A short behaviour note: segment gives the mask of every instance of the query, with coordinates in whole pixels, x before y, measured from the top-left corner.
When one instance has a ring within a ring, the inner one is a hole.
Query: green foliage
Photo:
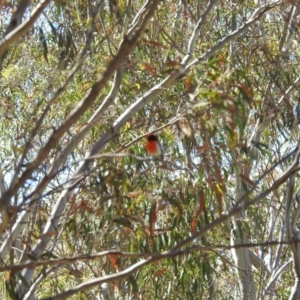
[[[16,245],[2,261],[7,265],[17,265],[35,257],[31,253],[45,233],[52,237],[36,261],[90,254],[108,250],[118,250],[124,254],[102,256],[36,268],[32,282],[43,276],[35,291],[39,298],[51,297],[93,279],[123,271],[140,261],[141,257],[126,253],[156,254],[166,252],[231,211],[243,195],[251,193],[242,204],[248,203],[267,190],[293,162],[293,156],[285,160],[281,159],[294,149],[298,141],[299,105],[297,84],[299,48],[294,40],[296,32],[291,33],[284,53],[281,43],[286,25],[280,14],[291,9],[286,3],[269,12],[234,39],[226,43],[208,59],[192,68],[167,88],[160,88],[159,94],[132,116],[118,131],[114,131],[114,122],[140,98],[146,98],[150,90],[182,67],[182,60],[187,54],[189,42],[199,19],[209,1],[165,1],[161,3],[135,48],[118,66],[123,72],[118,91],[81,141],[76,140],[114,86],[112,76],[73,125],[66,125],[65,132],[55,145],[48,145],[49,139],[80,105],[99,78],[104,77],[122,42],[130,40],[127,34],[137,13],[145,3],[141,1],[104,1],[96,16],[92,1],[52,1],[29,32],[11,46],[2,65],[0,81],[1,91],[0,112],[1,118],[0,165],[8,185],[23,174],[45,146],[52,148],[49,154],[40,161],[32,174],[16,192],[10,203],[19,209],[1,238],[4,244],[19,214],[34,207],[30,202],[37,186],[47,175],[54,161],[70,144],[74,146],[40,195],[29,221],[25,222],[16,239],[24,244],[18,253]],[[241,299],[239,266],[227,245],[242,243],[267,243],[279,239],[282,219],[286,218],[286,187],[281,186],[228,221],[223,220],[182,248],[180,253],[147,265],[127,277],[106,283],[112,299],[145,299]],[[204,55],[221,40],[246,22],[256,8],[253,2],[242,1],[232,5],[226,2],[215,4],[200,32],[190,62]],[[147,157],[143,135],[161,127],[157,133],[164,150],[164,162]],[[59,216],[59,223],[54,232],[45,232],[55,207],[70,181],[73,185],[66,205]],[[285,272],[270,290],[279,299],[287,299],[294,281],[291,272]],[[100,154],[112,154],[92,158],[86,169],[74,179],[73,175],[105,133],[113,136],[103,147]],[[257,298],[263,297],[265,283],[272,277],[253,264],[251,268]],[[262,266],[268,264],[264,251],[273,259],[277,245],[246,247],[260,258]],[[74,299],[91,299],[107,293],[102,284],[74,295]],[[12,299],[18,294],[11,279],[2,281],[1,293]],[[3,36],[13,10],[5,5],[0,13],[7,18],[0,29]],[[292,249],[286,245],[279,259],[281,266],[291,258]],[[67,85],[63,86],[78,63],[78,68]],[[26,287],[18,272],[13,277]],[[295,206],[289,209],[296,214],[298,203],[293,199]],[[59,90],[60,96],[52,100]],[[297,177],[295,187],[300,186]]]

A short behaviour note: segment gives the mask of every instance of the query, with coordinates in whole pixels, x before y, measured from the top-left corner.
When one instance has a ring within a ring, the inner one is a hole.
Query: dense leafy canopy
[[[0,104],[1,226],[1,271],[7,273],[2,278],[2,298],[23,299],[43,298],[52,299],[196,299],[295,299],[300,295],[300,265],[298,220],[300,211],[298,170],[299,150],[298,124],[300,120],[298,30],[299,5],[296,1],[263,3],[250,1],[116,1],[49,1],[0,1],[1,100]],[[162,161],[148,156],[145,149],[146,135],[152,131],[158,136],[165,153]]]

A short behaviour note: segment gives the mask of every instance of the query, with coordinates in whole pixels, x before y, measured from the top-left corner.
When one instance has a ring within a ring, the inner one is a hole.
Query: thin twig
[[[16,265],[11,265],[0,267],[0,272],[10,271],[17,272],[27,268],[34,268],[42,266],[49,266],[61,264],[68,264],[80,260],[91,260],[99,258],[105,256],[109,256],[113,255],[119,257],[138,258],[159,257],[168,253],[172,258],[174,255],[184,255],[189,254],[195,251],[212,251],[220,249],[221,250],[226,250],[242,248],[246,248],[261,247],[281,245],[288,245],[292,243],[300,242],[300,240],[295,241],[272,241],[257,243],[248,243],[232,245],[223,245],[201,246],[194,246],[187,248],[176,253],[170,252],[171,251],[160,253],[149,253],[129,252],[125,252],[117,250],[108,250],[96,253],[90,254],[84,254],[71,257],[59,258],[50,260],[40,261],[35,261],[28,263]]]

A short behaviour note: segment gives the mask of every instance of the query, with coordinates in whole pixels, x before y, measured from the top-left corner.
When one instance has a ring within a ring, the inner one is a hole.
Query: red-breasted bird
[[[153,135],[154,134],[149,134],[147,137],[147,141],[146,148],[149,155],[157,157],[161,159],[163,159],[163,151],[158,139],[157,136]]]

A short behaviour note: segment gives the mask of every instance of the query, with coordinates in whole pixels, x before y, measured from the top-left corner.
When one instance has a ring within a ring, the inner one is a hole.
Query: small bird
[[[157,136],[153,135],[154,134],[149,134],[147,137],[147,141],[146,148],[149,155],[157,157],[161,159],[162,161],[163,157],[163,153],[162,148],[158,140]]]

